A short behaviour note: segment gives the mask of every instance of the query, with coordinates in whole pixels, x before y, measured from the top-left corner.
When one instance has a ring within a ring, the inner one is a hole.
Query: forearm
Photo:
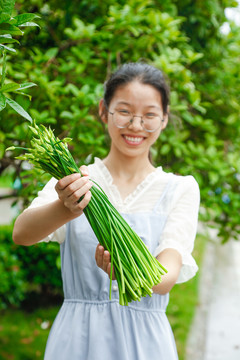
[[[153,292],[162,295],[168,293],[172,288],[175,284],[178,278],[182,264],[182,260],[181,256],[178,251],[174,249],[169,248],[162,251],[157,258],[160,263],[168,270],[167,274],[163,275],[162,280],[162,282],[157,285],[153,287]]]
[[[30,209],[25,210],[16,220],[13,231],[13,240],[16,244],[29,246],[36,243],[41,240],[69,221],[80,215],[74,214],[65,206],[61,200],[57,200],[48,204]]]
[[[28,246],[34,244],[43,239],[60,227],[71,220],[79,216],[83,213],[83,209],[87,206],[91,198],[91,192],[89,191],[93,184],[88,177],[88,171],[86,166],[82,166],[80,170],[83,176],[78,173],[71,174],[63,178],[57,182],[55,189],[58,194],[59,199],[42,206],[25,210],[17,219],[14,225],[13,234],[13,240],[16,244]],[[79,199],[83,199],[80,202]]]

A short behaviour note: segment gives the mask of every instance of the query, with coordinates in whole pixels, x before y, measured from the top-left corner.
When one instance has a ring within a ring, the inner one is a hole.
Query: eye
[[[131,114],[128,110],[124,109],[119,109],[121,110],[117,110],[118,113],[123,116],[129,116]]]
[[[152,119],[158,116],[157,114],[153,113],[149,113],[145,114],[145,117],[149,119]]]

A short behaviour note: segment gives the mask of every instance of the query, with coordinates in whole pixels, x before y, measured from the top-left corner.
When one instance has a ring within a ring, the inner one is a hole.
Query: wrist
[[[64,204],[62,200],[58,199],[57,201],[60,213],[63,218],[65,223],[70,221],[76,218],[82,214],[82,211],[78,213],[74,213],[66,206]]]

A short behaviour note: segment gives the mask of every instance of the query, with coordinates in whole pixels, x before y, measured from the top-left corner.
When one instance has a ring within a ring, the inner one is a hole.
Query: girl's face
[[[163,115],[161,95],[155,88],[150,85],[143,84],[137,81],[134,81],[120,87],[116,90],[108,108],[109,112],[104,107],[103,99],[100,103],[99,111],[103,122],[108,124],[108,131],[111,138],[111,150],[116,150],[122,154],[132,157],[139,156],[148,156],[150,148],[158,138],[161,132],[167,125],[167,115]],[[148,132],[142,128],[140,116],[146,115],[147,114],[157,114],[160,118],[160,127],[154,132]],[[116,111],[123,113],[129,112],[135,115],[132,123],[125,128],[118,128],[113,121],[113,115],[109,113],[116,113]]]

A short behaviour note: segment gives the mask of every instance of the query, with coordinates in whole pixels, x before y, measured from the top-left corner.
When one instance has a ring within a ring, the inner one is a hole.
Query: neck
[[[144,177],[151,172],[155,170],[154,166],[151,163],[148,156],[135,157],[126,156],[122,154],[114,154],[114,151],[110,151],[108,155],[103,161],[107,167],[113,177],[123,178],[128,179],[140,178]]]

